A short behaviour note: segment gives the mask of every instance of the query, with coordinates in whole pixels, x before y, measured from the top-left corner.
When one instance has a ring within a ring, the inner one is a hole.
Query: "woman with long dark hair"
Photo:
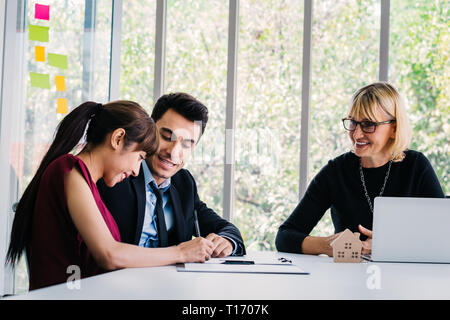
[[[200,239],[187,245],[167,248],[149,249],[121,243],[119,230],[113,218],[101,199],[95,183],[102,177],[108,186],[112,186],[131,175],[138,176],[141,160],[155,153],[158,148],[158,142],[155,123],[138,103],[127,101],[114,101],[104,105],[91,102],[83,103],[67,115],[59,125],[54,139],[31,182],[27,187],[17,206],[11,233],[11,239],[7,255],[7,263],[15,265],[25,249],[29,266],[30,290],[64,282],[68,279],[69,271],[78,269],[82,278],[124,267],[136,267],[155,266],[190,261],[204,260],[211,253],[209,241]],[[86,144],[81,152],[75,156],[70,153],[86,133]]]

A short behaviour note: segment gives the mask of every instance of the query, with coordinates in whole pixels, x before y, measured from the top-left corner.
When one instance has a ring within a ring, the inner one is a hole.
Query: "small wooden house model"
[[[361,257],[362,243],[359,239],[360,234],[356,232],[352,233],[349,229],[345,229],[338,238],[337,238],[330,244],[333,249],[333,258],[334,262],[360,263]]]

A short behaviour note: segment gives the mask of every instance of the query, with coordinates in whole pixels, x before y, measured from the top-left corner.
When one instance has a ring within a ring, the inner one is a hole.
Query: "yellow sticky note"
[[[55,80],[56,88],[57,91],[66,91],[65,81],[65,77],[63,76],[55,76]]]
[[[57,101],[57,113],[64,114],[66,114],[68,112],[67,107],[67,99],[65,98],[58,98]]]
[[[45,47],[39,46],[35,46],[35,60],[38,61],[45,61]]]

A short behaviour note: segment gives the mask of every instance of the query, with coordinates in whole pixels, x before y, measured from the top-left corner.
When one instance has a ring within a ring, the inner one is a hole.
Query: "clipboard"
[[[230,258],[222,259],[212,259],[204,263],[191,263],[177,264],[176,268],[178,272],[192,272],[215,273],[243,273],[266,274],[297,274],[306,275],[310,273],[295,265],[290,260],[284,259],[287,261],[274,259],[255,260],[238,258],[236,259],[228,259]]]
[[[277,258],[264,258],[248,259],[244,257],[236,256],[230,256],[225,258],[213,258],[203,263],[208,264],[222,264],[245,265],[250,265],[254,264],[261,265],[292,265],[292,261],[283,257]]]

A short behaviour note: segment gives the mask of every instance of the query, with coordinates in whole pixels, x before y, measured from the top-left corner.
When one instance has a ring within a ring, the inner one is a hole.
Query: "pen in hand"
[[[197,212],[194,208],[194,221],[196,237],[201,237],[199,225]]]

